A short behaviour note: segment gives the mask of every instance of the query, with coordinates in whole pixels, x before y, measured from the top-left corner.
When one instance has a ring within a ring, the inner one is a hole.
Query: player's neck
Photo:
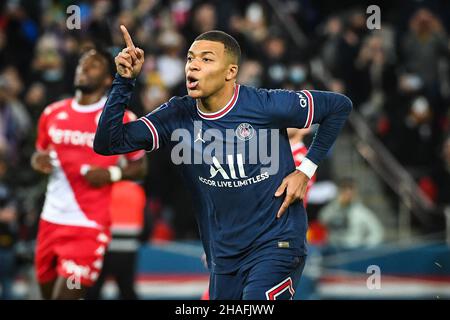
[[[76,90],[75,94],[75,98],[76,102],[80,105],[91,105],[101,100],[101,99],[104,95],[104,92],[100,91],[98,91],[90,93],[84,93],[79,90]]]
[[[227,105],[227,104],[232,98],[234,94],[235,87],[235,83],[230,83],[229,85],[225,85],[224,88],[215,93],[207,98],[203,98],[197,99],[197,105],[200,111],[207,113],[212,113],[216,112],[220,110]]]

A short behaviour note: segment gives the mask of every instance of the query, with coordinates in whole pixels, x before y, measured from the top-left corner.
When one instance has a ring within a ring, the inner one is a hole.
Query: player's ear
[[[228,70],[226,76],[226,80],[229,81],[235,79],[237,77],[238,69],[238,65],[234,64],[230,64],[228,68]]]

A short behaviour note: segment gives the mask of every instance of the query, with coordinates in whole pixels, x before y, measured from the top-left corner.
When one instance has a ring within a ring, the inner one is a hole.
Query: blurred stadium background
[[[197,35],[210,29],[220,29],[230,33],[240,42],[244,57],[240,72],[239,83],[260,87],[275,88],[330,90],[347,94],[354,101],[354,111],[344,131],[320,169],[309,196],[308,213],[310,221],[310,256],[296,297],[304,299],[450,299],[450,2],[442,0],[405,0],[380,3],[381,27],[370,31],[366,23],[373,12],[365,13],[372,1],[280,0],[252,0],[206,1],[184,0],[61,1],[51,0],[3,0],[0,7],[0,273],[13,266],[12,299],[39,299],[32,263],[37,224],[45,193],[46,178],[31,170],[30,157],[33,151],[38,117],[47,104],[72,95],[75,68],[80,53],[97,45],[108,47],[114,55],[123,47],[119,24],[126,25],[137,45],[145,50],[146,60],[130,109],[139,116],[149,112],[174,95],[184,95],[184,63],[186,49]],[[140,241],[135,286],[140,299],[198,299],[207,287],[208,274],[201,261],[202,252],[190,198],[170,160],[170,151],[162,150],[148,157],[149,172],[142,184],[146,193],[146,232]],[[358,199],[353,214],[336,216],[330,224],[323,219],[324,209],[332,207],[334,199],[340,195],[339,182],[353,178]],[[66,22],[69,16],[65,9],[74,3],[81,9],[81,29],[68,30]],[[372,230],[374,223],[359,222],[359,227],[353,228],[351,219],[363,211],[371,216],[379,227]],[[109,278],[102,292],[105,299],[117,298],[117,287]],[[381,288],[371,288],[373,267],[381,272]],[[304,140],[310,143],[313,132]],[[7,285],[3,277],[0,287]]]

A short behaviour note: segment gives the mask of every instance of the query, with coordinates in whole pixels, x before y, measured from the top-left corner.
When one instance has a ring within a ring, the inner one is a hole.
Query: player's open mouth
[[[188,76],[186,80],[186,84],[188,89],[192,90],[196,88],[198,84],[199,80],[191,76]]]

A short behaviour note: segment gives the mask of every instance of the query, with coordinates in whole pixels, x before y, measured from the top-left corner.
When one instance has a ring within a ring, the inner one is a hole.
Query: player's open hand
[[[144,61],[144,50],[135,47],[130,35],[127,30],[125,26],[121,25],[120,28],[122,32],[126,46],[115,58],[115,60],[117,71],[122,77],[129,78],[136,78],[142,68]]]
[[[305,196],[309,177],[299,170],[295,170],[295,171],[284,178],[281,184],[278,188],[275,194],[276,197],[280,197],[282,195],[286,192],[285,198],[277,214],[277,218],[281,217],[289,206],[289,205],[298,200],[302,200]]]

